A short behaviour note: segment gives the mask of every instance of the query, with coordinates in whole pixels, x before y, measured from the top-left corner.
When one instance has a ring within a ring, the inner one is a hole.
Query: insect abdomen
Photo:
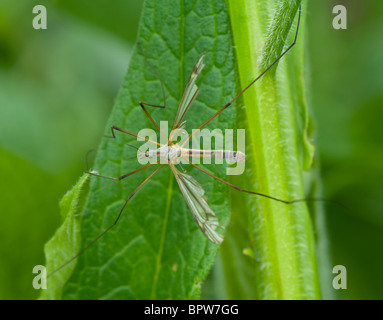
[[[196,157],[202,157],[221,158],[226,159],[237,162],[244,162],[245,160],[245,154],[239,151],[223,150],[202,150],[188,149],[186,150],[186,154],[187,156]]]

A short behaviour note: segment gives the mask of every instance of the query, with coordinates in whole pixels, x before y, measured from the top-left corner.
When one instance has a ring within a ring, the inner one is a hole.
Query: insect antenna
[[[241,91],[229,102],[226,104],[212,116],[207,120],[190,135],[183,144],[182,146],[184,146],[187,142],[189,140],[193,137],[194,134],[200,130],[212,120],[231,105],[245,92],[255,83],[266,73],[286,54],[289,50],[291,50],[296,43],[298,35],[300,23],[301,15],[301,6],[300,4],[298,11],[298,19],[297,26],[293,43],[288,46],[280,55],[280,56],[273,61],[268,67],[251,82]]]
[[[127,145],[139,151],[141,150],[137,147],[133,145],[126,143],[126,145]],[[137,156],[134,156],[132,157],[126,159],[129,160],[137,159]],[[159,161],[155,162],[158,163],[158,162]]]
[[[137,150],[139,150],[139,148],[133,145],[126,143],[127,146],[134,148]]]

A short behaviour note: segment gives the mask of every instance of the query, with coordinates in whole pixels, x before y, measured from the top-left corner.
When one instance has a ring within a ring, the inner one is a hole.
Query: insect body
[[[225,158],[232,161],[241,162],[245,161],[245,154],[239,151],[215,150],[197,150],[182,148],[177,144],[173,145],[171,144],[159,148],[155,150],[149,150],[144,153],[138,154],[137,158],[152,158],[157,157],[161,160],[166,162],[170,167],[176,179],[184,197],[198,225],[210,241],[217,244],[221,243],[223,239],[215,230],[219,225],[215,214],[206,201],[204,197],[204,191],[201,185],[191,176],[181,172],[177,169],[175,165],[181,158],[186,159],[190,156],[193,157],[208,157]]]
[[[189,157],[207,157],[224,158],[232,161],[241,162],[245,161],[245,154],[239,151],[223,150],[200,150],[184,148],[185,142],[181,145],[172,141],[176,134],[185,124],[184,118],[198,94],[199,90],[195,83],[197,77],[204,67],[203,60],[205,55],[202,55],[195,65],[186,85],[174,122],[172,131],[169,136],[168,143],[161,146],[155,150],[150,150],[137,154],[137,159],[150,158],[155,158],[159,160],[154,164],[161,162],[169,165],[175,177],[183,195],[197,223],[208,239],[214,243],[218,244],[222,242],[223,238],[216,230],[217,227],[221,228],[218,223],[218,220],[214,212],[209,206],[204,196],[204,191],[201,185],[191,176],[179,171],[176,166],[181,158],[190,163]],[[155,122],[148,114],[142,102],[141,106],[160,133],[166,137],[161,131]]]
[[[225,159],[236,162],[245,162],[245,154],[239,151],[223,150],[209,150],[189,149],[183,148],[177,144],[175,145],[168,145],[159,148],[155,150],[150,150],[138,154],[136,159],[151,158],[158,158],[163,161],[175,164],[178,160],[182,158],[195,157],[201,157],[220,158]]]

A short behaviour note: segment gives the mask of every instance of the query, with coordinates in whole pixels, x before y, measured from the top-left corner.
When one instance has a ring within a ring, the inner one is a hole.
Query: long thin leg
[[[144,137],[138,136],[138,135],[122,129],[117,127],[113,125],[112,127],[111,125],[112,137],[113,138],[115,138],[116,137],[114,131],[115,130],[120,131],[122,132],[136,137],[147,141],[158,145],[161,146],[163,145],[161,144],[151,140]]]
[[[256,192],[245,190],[234,185],[220,178],[191,162],[189,159],[185,158],[183,159],[185,159],[193,166],[199,170],[218,180],[223,183],[239,191],[257,195],[268,198],[274,200],[284,203],[289,204],[294,202],[298,202],[299,201],[295,200],[293,202],[277,198],[264,194],[257,192]]]
[[[123,175],[119,177],[114,177],[106,176],[94,173],[95,172],[91,172],[87,169],[86,173],[87,173],[94,176],[105,178],[117,181],[119,181],[125,178],[143,170],[147,168],[157,164],[159,163],[161,159],[160,159],[154,163],[150,164],[149,164],[134,171],[127,174]]]
[[[145,105],[155,107],[160,107],[161,109],[161,106],[158,106],[145,103],[140,101],[139,103],[141,107],[150,120],[163,137],[167,140],[168,144],[170,144],[170,142],[168,138],[160,129],[156,123],[148,112],[144,106]]]
[[[189,159],[183,158],[185,159],[192,165],[199,170],[218,180],[223,183],[235,189],[236,190],[247,193],[260,196],[286,204],[290,204],[302,202],[312,202],[319,201],[331,203],[335,204],[345,209],[350,212],[352,212],[352,210],[346,206],[341,203],[340,202],[329,199],[321,198],[306,198],[302,199],[286,200],[281,199],[261,193],[247,190],[243,189],[232,184],[224,180],[205,170],[199,167],[188,160]]]
[[[88,157],[91,152],[95,150],[94,149],[90,149],[86,154],[85,158],[86,168],[86,173],[88,173],[92,175],[98,175],[96,174],[95,174],[91,172],[90,173],[88,162]],[[125,144],[127,145],[138,150],[140,149],[136,147],[127,143]],[[127,160],[137,159],[137,156],[135,156],[133,157],[125,159]],[[143,167],[142,169],[144,169]],[[108,178],[110,178],[109,176]]]
[[[297,27],[294,40],[292,44],[269,66],[258,76],[248,85],[235,97],[229,102],[225,105],[212,116],[207,120],[189,136],[183,144],[182,147],[191,139],[194,134],[200,130],[223,111],[227,108],[237,99],[269,70],[296,44],[299,29],[301,14],[301,7],[300,5],[299,10],[299,11]]]
[[[143,102],[139,102],[147,106],[149,106],[157,108],[162,108],[162,109],[166,107],[162,105],[156,105]]]
[[[49,277],[63,268],[81,255],[98,240],[116,225],[120,218],[122,213],[128,202],[144,185],[150,178],[162,168],[167,164],[164,164],[159,167],[142,182],[129,196],[125,202],[113,224],[107,228],[87,245],[82,249],[73,257],[51,273],[49,273],[47,277]]]

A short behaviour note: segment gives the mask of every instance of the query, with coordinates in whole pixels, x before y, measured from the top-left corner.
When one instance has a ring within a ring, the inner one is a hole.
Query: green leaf
[[[198,227],[187,206],[169,168],[165,167],[160,171],[128,202],[117,225],[101,238],[79,258],[72,275],[63,288],[63,299],[175,299],[198,298],[200,286],[214,262],[218,246],[209,242]],[[235,93],[234,58],[227,10],[223,1],[158,1],[150,0],[145,3],[138,40],[144,52],[164,83],[168,106],[164,109],[148,108],[154,119],[173,121],[186,82],[196,61],[204,52],[206,66],[197,82],[201,91],[187,116],[187,131],[197,127],[231,99]],[[136,47],[131,57],[127,74],[105,132],[110,135],[110,126],[114,125],[135,133],[144,128],[154,128],[137,103],[141,101],[153,104],[162,104],[160,81]],[[118,182],[93,176],[81,224],[81,247],[85,247],[103,231],[113,223],[127,198],[155,168],[150,168]],[[137,161],[128,161],[137,151],[125,145],[127,141],[138,146],[143,142],[137,142],[131,137],[118,132],[116,139],[103,139],[93,167],[101,174],[114,177],[130,172],[140,167]],[[221,225],[227,224],[230,211],[227,187],[189,166],[185,166],[189,174],[196,178],[204,187],[208,202],[217,215]],[[221,115],[211,123],[210,128],[232,129],[234,121],[234,108]],[[225,166],[205,166],[217,175],[224,176]],[[54,283],[55,274],[49,282]]]
[[[74,254],[80,250],[80,219],[79,212],[81,212],[81,208],[79,206],[80,197],[83,189],[89,177],[89,174],[84,174],[78,181],[74,187],[66,193],[60,202],[60,211],[63,222],[52,238],[45,244],[46,263],[46,267],[49,273],[57,269],[73,257]],[[73,261],[66,267],[55,275],[54,281],[51,282],[49,276],[47,280],[47,289],[42,291],[40,299],[60,299],[62,295],[62,288],[63,286],[70,276],[77,262]]]

